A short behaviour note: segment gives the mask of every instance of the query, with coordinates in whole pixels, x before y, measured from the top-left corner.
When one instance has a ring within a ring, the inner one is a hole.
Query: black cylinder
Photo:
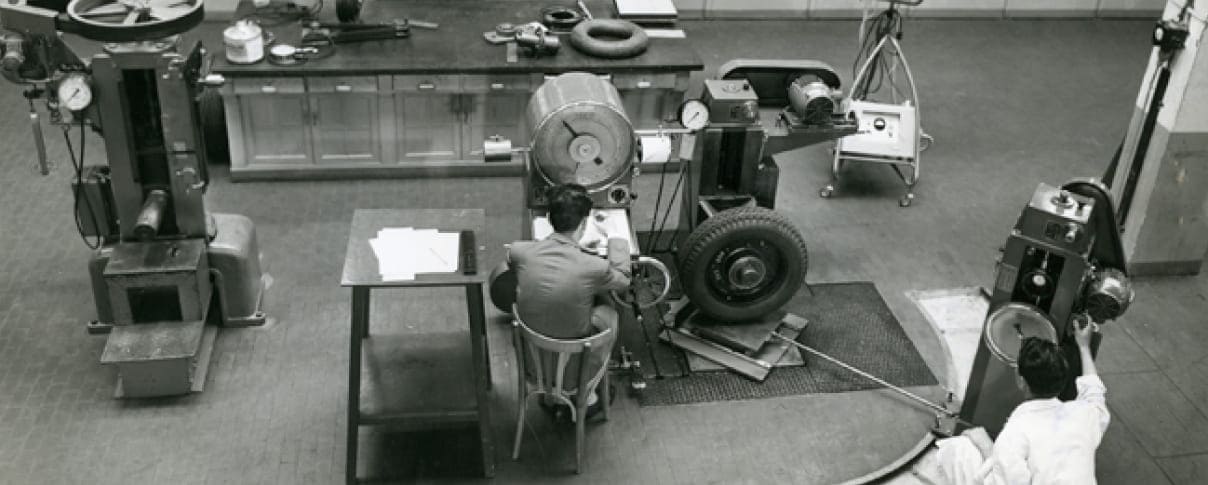
[[[152,190],[147,194],[142,208],[139,214],[133,231],[136,238],[142,241],[148,241],[154,239],[158,233],[165,216],[168,209],[168,195],[166,191],[162,190]]]

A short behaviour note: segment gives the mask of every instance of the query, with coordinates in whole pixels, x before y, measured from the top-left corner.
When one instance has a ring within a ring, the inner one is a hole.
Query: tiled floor
[[[356,207],[398,207],[401,200],[423,201],[428,207],[485,207],[493,226],[484,243],[496,245],[519,236],[519,199],[493,200],[494,194],[520,189],[515,180],[361,181],[230,184],[220,169],[208,198],[212,210],[244,213],[256,222],[267,271],[275,277],[266,306],[275,321],[266,327],[221,331],[206,392],[180,399],[139,402],[111,400],[113,372],[97,364],[104,339],[85,334],[82,322],[93,315],[85,262],[88,253],[76,238],[70,217],[66,153],[57,137],[48,146],[59,167],[52,177],[36,176],[23,99],[14,86],[0,87],[0,136],[7,150],[0,157],[0,313],[0,483],[336,483],[342,478],[348,295],[337,286],[349,215]],[[873,280],[936,374],[946,372],[939,345],[906,291],[986,285],[992,279],[994,252],[1036,184],[1102,173],[1127,124],[1149,50],[1149,21],[955,21],[909,21],[904,42],[920,83],[924,126],[938,141],[927,153],[915,208],[898,209],[896,179],[881,167],[856,167],[840,188],[840,197],[823,202],[814,194],[827,178],[829,159],[823,146],[783,154],[779,208],[803,230],[811,251],[811,282]],[[1098,454],[1100,484],[1204,483],[1208,474],[1208,328],[1204,323],[1208,276],[1138,281],[1138,300],[1126,318],[1108,327],[1102,360],[1114,421]],[[678,408],[638,408],[626,400],[613,423],[590,432],[588,473],[578,479],[591,483],[812,483],[826,464],[768,463],[767,443],[758,434],[726,433],[720,423],[775,427],[844,395],[826,395]],[[687,22],[710,75],[720,63],[736,57],[818,58],[847,71],[855,49],[855,22]],[[512,464],[500,452],[501,482],[560,482],[572,479],[535,459]],[[774,443],[803,446],[878,438],[804,429],[778,434]],[[402,304],[455,308],[457,303],[438,298],[404,300]],[[491,356],[498,375],[508,375],[509,355],[499,350]],[[641,228],[654,198],[646,196],[635,212]],[[647,174],[638,189],[651,195],[657,182]],[[103,153],[94,139],[88,150],[94,162]],[[501,423],[496,434],[504,444],[511,425]],[[907,470],[894,482],[922,481]]]

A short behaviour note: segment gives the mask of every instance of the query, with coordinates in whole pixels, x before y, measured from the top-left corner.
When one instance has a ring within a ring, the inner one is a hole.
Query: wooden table
[[[456,231],[471,230],[481,240],[485,223],[485,212],[480,209],[419,209],[414,210],[364,209],[354,212],[341,285],[352,289],[349,377],[346,482],[355,483],[357,479],[358,436],[360,426],[389,425],[411,430],[444,428],[476,423],[480,437],[484,476],[493,477],[495,469],[489,396],[491,384],[482,290],[486,275],[477,267],[475,273],[421,274],[409,281],[383,281],[379,272],[378,261],[368,241],[385,227],[409,227]],[[469,346],[459,334],[441,333],[430,336],[409,334],[404,338],[383,334],[370,338],[370,291],[377,288],[454,287],[464,287],[469,323]],[[476,243],[478,266],[486,255]],[[362,373],[362,366],[371,369],[367,376]]]

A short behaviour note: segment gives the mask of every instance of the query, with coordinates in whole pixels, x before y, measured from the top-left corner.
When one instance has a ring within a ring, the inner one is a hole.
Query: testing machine
[[[772,333],[792,320],[778,310],[801,288],[808,264],[804,237],[785,217],[773,211],[779,174],[774,154],[855,133],[855,122],[842,107],[838,74],[823,62],[795,60],[735,60],[722,67],[720,79],[705,80],[703,98],[684,102],[678,113],[679,127],[634,131],[611,84],[592,73],[570,73],[548,80],[533,96],[526,114],[532,136],[530,146],[516,150],[499,138],[488,141],[485,152],[505,157],[519,151],[526,158],[526,205],[530,214],[524,236],[540,238],[549,233],[542,193],[551,185],[574,182],[586,186],[595,204],[592,216],[608,235],[629,234],[641,284],[653,280],[654,291],[613,296],[635,306],[635,315],[641,319],[641,309],[660,303],[670,289],[672,275],[661,262],[641,253],[630,219],[633,174],[653,157],[654,147],[668,146],[670,137],[691,136],[691,157],[681,157],[679,232],[688,235],[678,248],[677,275],[690,304],[676,306],[664,337],[671,343],[756,379],[762,379],[770,369],[767,346],[785,351],[789,347],[772,341]],[[502,268],[492,276],[492,301],[506,311],[514,297],[514,281]],[[583,242],[593,246],[602,235],[588,230]]]
[[[1037,337],[1057,343],[1071,364],[1071,374],[1065,391],[1058,397],[1069,400],[1076,395],[1073,378],[1082,373],[1073,334],[1076,325],[1088,320],[1101,323],[1121,317],[1133,299],[1114,206],[1107,188],[1094,180],[1073,180],[1059,187],[1040,183],[1009,235],[999,262],[987,316],[960,412],[960,421],[985,428],[993,435],[997,435],[1010,413],[1024,398],[1015,381],[1015,365],[1022,338]],[[1093,353],[1098,350],[1099,335],[1095,334],[1092,344]]]
[[[207,212],[204,197],[209,180],[196,100],[202,88],[221,79],[207,78],[208,58],[201,44],[183,45],[178,35],[198,24],[204,16],[202,0],[71,0],[68,4],[51,0],[21,0],[0,5],[0,21],[5,30],[0,72],[8,80],[25,87],[43,174],[49,173],[35,100],[43,99],[51,123],[62,128],[69,145],[74,173],[72,189],[78,226],[84,238],[95,238],[89,268],[98,317],[89,330],[109,332],[101,362],[118,367],[118,396],[135,397],[174,395],[201,390],[216,329],[206,319],[219,320],[226,325],[262,324],[266,315],[259,309],[264,287],[254,226],[245,216]],[[107,165],[84,165],[84,135],[89,128],[104,138]],[[102,42],[99,53],[82,60],[62,40],[61,31]],[[78,130],[78,145],[71,150],[72,132]]]

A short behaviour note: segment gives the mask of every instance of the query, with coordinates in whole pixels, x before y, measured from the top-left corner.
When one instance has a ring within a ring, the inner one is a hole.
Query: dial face
[[[80,111],[88,107],[92,100],[92,94],[91,87],[86,76],[79,73],[74,73],[68,75],[60,81],[58,89],[58,97],[61,103],[68,109],[74,111]]]
[[[679,121],[684,128],[691,130],[699,130],[708,126],[709,122],[709,108],[705,103],[699,100],[688,100],[680,107],[679,114]]]

